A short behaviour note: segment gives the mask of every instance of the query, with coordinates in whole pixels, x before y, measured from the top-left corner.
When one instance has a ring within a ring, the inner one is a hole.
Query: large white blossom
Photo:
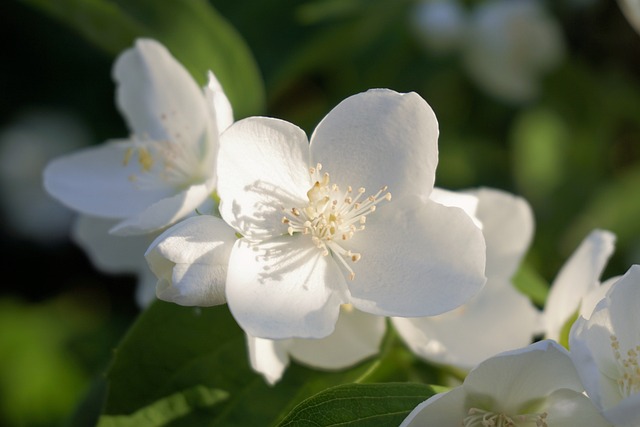
[[[253,369],[263,375],[269,384],[273,384],[281,378],[291,359],[312,368],[330,371],[346,368],[354,365],[378,353],[386,328],[386,321],[384,317],[373,315],[356,310],[351,305],[343,305],[334,330],[330,336],[320,339],[309,339],[295,338],[280,340],[273,340],[255,337],[247,335],[250,362]]]
[[[531,208],[525,200],[498,190],[485,188],[466,193],[449,193],[446,199],[441,196],[435,199],[447,204],[460,205],[466,202],[464,197],[477,196],[477,209],[467,211],[481,223],[487,247],[486,284],[482,291],[465,304],[449,312],[436,316],[417,318],[393,318],[393,323],[400,335],[414,353],[430,361],[454,366],[467,371],[489,357],[504,351],[522,347],[532,343],[533,336],[541,331],[540,313],[526,296],[516,290],[511,281],[532,239],[534,224]]]
[[[562,267],[552,284],[544,307],[544,321],[545,337],[558,341],[563,341],[563,331],[569,331],[567,322],[572,322],[577,315],[588,317],[598,301],[603,297],[615,279],[611,279],[602,284],[600,282],[600,277],[608,261],[614,250],[615,234],[605,230],[593,230],[584,240]]]
[[[607,294],[598,304],[590,316],[580,316],[571,329],[569,340],[571,355],[587,393],[606,418],[617,427],[636,427],[640,425],[640,313],[638,309],[640,301],[640,265],[633,265],[624,276],[614,283]]]
[[[334,330],[341,304],[351,304],[357,309],[377,315],[420,316],[439,314],[459,306],[478,292],[484,283],[485,248],[482,233],[461,209],[438,204],[428,199],[434,183],[437,160],[437,120],[427,103],[415,93],[401,94],[388,90],[374,90],[347,98],[331,111],[316,128],[309,143],[304,132],[293,124],[273,118],[253,117],[236,122],[222,135],[218,163],[218,188],[221,217],[241,235],[231,251],[225,291],[230,310],[248,334],[261,338],[323,338]]]
[[[112,141],[59,158],[50,163],[44,172],[44,184],[49,193],[71,208],[88,215],[119,220],[111,231],[122,235],[143,234],[161,229],[193,213],[196,208],[208,198],[214,189],[216,178],[215,170],[219,132],[225,129],[232,121],[231,107],[215,77],[210,73],[208,86],[202,91],[184,67],[173,58],[164,46],[153,40],[139,39],[133,48],[127,50],[117,58],[113,73],[117,86],[117,106],[123,114],[132,133],[128,139]]]
[[[416,407],[402,423],[401,427],[437,426],[442,427],[587,427],[605,427],[610,425],[600,415],[587,396],[583,394],[583,388],[575,368],[566,350],[552,340],[544,340],[524,348],[503,353],[482,362],[468,374],[462,385],[448,392],[435,395]]]

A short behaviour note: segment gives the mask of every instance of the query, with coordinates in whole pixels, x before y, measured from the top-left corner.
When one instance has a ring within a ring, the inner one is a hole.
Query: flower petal
[[[288,236],[254,244],[245,239],[238,240],[233,248],[229,264],[226,289],[229,308],[238,322],[247,333],[257,337],[275,339],[298,337],[303,338],[324,338],[333,332],[338,317],[340,304],[347,302],[346,287],[342,274],[331,257],[323,257],[320,251],[312,245],[308,236],[298,235]]]
[[[416,93],[401,94],[387,89],[377,89],[349,97],[336,106],[319,124],[312,135],[310,148],[312,164],[321,163],[325,171],[331,175],[332,181],[343,187],[349,185],[355,188],[364,187],[371,193],[386,185],[395,198],[408,194],[419,194],[428,197],[434,183],[438,154],[437,142],[438,134],[438,124],[435,116],[429,105]]]
[[[487,253],[486,275],[491,278],[496,277],[511,278],[515,273],[523,257],[531,242],[534,229],[534,222],[532,210],[528,203],[522,198],[499,190],[488,188],[482,188],[469,193],[478,197],[478,206],[476,215],[482,224],[482,230],[486,241]],[[506,286],[511,286],[510,282],[502,281]]]
[[[448,392],[437,394],[417,406],[403,421],[400,427],[422,427],[427,426],[450,427],[458,427],[462,425],[463,419],[468,415],[465,411],[465,403],[466,395],[463,387],[457,387]]]
[[[289,364],[289,358],[286,350],[290,344],[290,340],[272,340],[259,338],[246,334],[247,343],[251,367],[257,372],[261,374],[270,385],[273,385],[280,380],[286,368]]]
[[[232,107],[229,100],[223,90],[221,85],[213,73],[209,71],[208,76],[208,83],[204,90],[209,107],[214,116],[212,121],[215,123],[219,134],[228,128],[234,122]]]
[[[80,215],[75,222],[72,231],[72,238],[85,252],[91,260],[94,266],[102,271],[110,273],[134,273],[148,269],[143,254],[156,235],[146,235],[122,237],[110,235],[108,231],[114,225],[114,221],[84,215]]]
[[[149,206],[143,211],[133,216],[122,221],[112,228],[109,232],[119,235],[124,236],[148,233],[162,229],[189,215],[195,214],[195,210],[202,204],[206,202],[213,189],[213,178],[204,184],[194,185],[179,193],[158,201]]]
[[[573,427],[577,426],[584,427],[610,427],[610,425],[600,414],[589,398],[580,392],[571,390],[559,389],[549,395],[547,406],[545,410],[548,414],[547,425],[557,427]],[[616,426],[621,426],[617,423]]]
[[[614,249],[615,235],[607,231],[601,230],[593,230],[564,265],[558,274],[551,287],[545,306],[546,338],[558,340],[562,328],[566,322],[578,309],[582,297],[600,285],[599,278]]]
[[[133,132],[141,137],[146,137],[156,140],[172,140],[187,144],[198,144],[207,126],[208,114],[204,96],[202,92],[186,69],[173,57],[163,45],[151,39],[138,39],[133,48],[127,50],[118,57],[114,66],[113,75],[118,84],[116,96],[117,103]]]
[[[166,230],[151,244],[145,255],[151,269],[158,277],[156,294],[160,299],[187,306],[211,306],[226,303],[224,290],[229,256],[236,239],[234,231],[222,219],[211,216],[203,215],[187,219]]]
[[[218,193],[221,199],[220,212],[225,221],[246,237],[262,239],[286,233],[287,229],[281,222],[283,215],[282,209],[305,206],[308,202],[306,193],[311,187],[308,165],[308,145],[306,136],[302,130],[294,125],[281,120],[261,117],[251,117],[235,123],[222,134],[218,162]]]
[[[538,311],[525,296],[507,284],[495,286],[490,278],[484,289],[469,302],[454,310],[437,316],[418,318],[392,318],[393,323],[400,335],[413,352],[426,359],[436,363],[452,365],[465,370],[469,370],[484,360],[501,352],[523,347],[531,343],[534,335],[540,330],[540,317]],[[487,332],[500,330],[500,334]]]
[[[464,211],[458,208],[444,206],[430,200],[423,200],[416,197],[408,197],[402,200],[392,200],[367,218],[367,228],[354,236],[352,250],[361,254],[362,258],[354,267],[355,279],[348,283],[354,307],[373,314],[408,317],[417,317],[441,314],[466,302],[481,289],[484,283],[485,245],[481,231]]]
[[[544,340],[524,348],[506,352],[486,360],[480,364],[468,374],[463,386],[468,394],[492,396],[495,402],[499,402],[505,412],[517,413],[524,404],[533,402],[548,395],[557,389],[563,388],[582,393],[582,385],[567,351],[554,341]]]
[[[289,354],[297,361],[314,368],[331,369],[342,369],[353,365],[378,353],[385,331],[385,318],[378,316],[374,316],[343,306],[333,333],[326,338],[318,339],[292,339]]]
[[[56,159],[48,164],[44,172],[44,186],[51,195],[67,206],[84,214],[110,218],[124,218],[139,213],[151,204],[174,193],[174,190],[160,184],[154,188],[141,191],[129,177],[139,172],[136,162],[125,163],[124,161],[131,146],[129,141],[118,141],[84,149]]]

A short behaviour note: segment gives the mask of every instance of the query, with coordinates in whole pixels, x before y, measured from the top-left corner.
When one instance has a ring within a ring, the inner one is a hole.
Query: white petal
[[[356,279],[348,283],[354,306],[370,313],[389,316],[416,317],[441,314],[466,302],[484,286],[485,245],[482,234],[465,212],[458,208],[444,206],[429,200],[408,197],[403,200],[392,200],[367,218],[366,229],[353,236],[352,250],[362,254],[361,260],[353,266]]]
[[[544,340],[524,348],[503,353],[484,361],[468,374],[463,386],[468,394],[480,395],[484,394],[496,401],[507,412],[516,413],[526,403],[530,403],[546,396],[555,390],[563,388],[581,392],[582,385],[567,351],[552,340]]]
[[[616,276],[608,279],[599,286],[586,294],[581,300],[580,305],[579,315],[587,319],[589,319],[597,304],[607,295],[611,288],[622,276]]]
[[[322,256],[321,252],[312,244],[308,236],[293,235],[257,244],[252,244],[243,238],[237,241],[230,258],[226,292],[229,308],[238,322],[247,333],[258,337],[276,339],[297,337],[302,338],[323,338],[333,332],[339,313],[339,305],[346,302],[344,278],[332,258]]]
[[[551,286],[545,306],[546,338],[558,340],[562,328],[568,319],[575,313],[579,306],[581,298],[589,292],[597,288],[600,284],[599,279],[609,258],[613,252],[615,237],[612,233],[602,230],[594,230],[581,244],[562,268]]]
[[[135,292],[135,300],[138,306],[143,309],[149,306],[152,302],[156,300],[156,290],[157,278],[147,264],[145,258],[145,269],[139,273],[138,280]]]
[[[640,310],[638,310],[638,304],[640,301],[640,265],[633,265],[618,281],[613,284],[608,294],[610,301],[609,310],[609,314],[614,331],[622,346],[626,348],[633,348],[640,344]]]
[[[469,370],[484,360],[501,352],[523,347],[531,343],[534,336],[540,329],[540,318],[539,313],[527,298],[509,285],[493,286],[490,278],[485,288],[468,303],[454,310],[438,316],[418,318],[393,318],[393,323],[402,338],[415,353],[426,359],[437,363],[455,366],[464,370]],[[491,333],[497,330],[501,333]]]
[[[235,123],[222,134],[218,162],[218,193],[221,199],[220,210],[222,217],[245,237],[262,239],[286,233],[287,229],[281,221],[283,216],[282,209],[305,206],[308,202],[306,193],[311,187],[308,165],[308,145],[306,136],[301,129],[285,121],[261,117],[251,117]]]
[[[148,269],[144,257],[146,249],[156,236],[152,235],[129,236],[125,237],[109,235],[108,231],[114,225],[114,221],[84,215],[80,215],[74,224],[72,231],[72,238],[87,254],[96,268],[109,273],[135,273]]]
[[[423,427],[427,426],[448,427],[460,427],[464,419],[467,415],[465,408],[466,393],[462,387],[457,387],[446,393],[437,394],[420,404],[405,418],[400,427]]]
[[[205,89],[205,95],[210,108],[214,114],[215,123],[219,133],[221,133],[229,127],[234,122],[232,107],[229,100],[224,92],[222,87],[213,73],[209,71],[208,76],[208,83]]]
[[[138,214],[120,222],[109,231],[112,233],[123,236],[141,234],[159,230],[166,227],[187,216],[195,213],[195,209],[203,203],[210,195],[213,189],[212,180],[202,184],[194,185],[179,193],[163,199],[151,205]]]
[[[311,164],[321,163],[334,182],[343,188],[349,185],[355,188],[364,187],[372,193],[385,185],[396,198],[408,194],[420,194],[428,197],[434,183],[438,154],[437,142],[438,134],[438,124],[435,116],[429,105],[416,93],[401,94],[387,89],[377,89],[349,97],[336,106],[318,125],[311,139]]]
[[[478,206],[476,214],[482,225],[487,248],[487,258],[486,273],[487,277],[498,277],[511,278],[515,273],[521,260],[529,246],[533,236],[534,224],[533,214],[530,206],[524,199],[499,190],[487,188],[482,188],[470,193],[478,197]]]
[[[640,400],[640,394],[637,393],[630,396],[618,405],[614,407],[607,409],[603,412],[604,417],[616,427],[636,427],[640,425]]]
[[[140,171],[136,162],[123,163],[131,146],[129,141],[107,143],[81,150],[69,155],[63,156],[49,163],[44,172],[44,186],[49,193],[68,207],[89,215],[111,218],[124,218],[139,213],[151,204],[174,193],[173,189],[160,183],[153,189],[142,190],[129,178]]]
[[[116,60],[113,73],[118,85],[116,98],[118,106],[126,118],[130,128],[139,136],[145,136],[155,140],[172,140],[189,145],[198,144],[207,126],[208,114],[204,96],[202,92],[186,69],[172,57],[166,48],[156,41],[148,39],[138,39],[134,47],[121,54]]]
[[[364,313],[354,309],[344,307],[341,311],[333,333],[324,339],[293,339],[288,353],[297,361],[315,368],[330,369],[342,369],[353,365],[378,353],[381,342],[385,332],[385,318]]]
[[[273,385],[280,380],[286,368],[289,364],[289,358],[286,350],[290,344],[290,340],[272,340],[259,338],[246,334],[246,338],[251,366],[255,371],[261,374],[270,385]]]
[[[455,192],[436,187],[434,187],[429,198],[434,201],[445,206],[456,207],[463,209],[468,216],[473,220],[477,227],[482,229],[482,224],[476,217],[479,200],[475,195],[468,194],[461,192]]]
[[[560,389],[553,392],[548,398],[548,402],[545,410],[548,414],[547,425],[555,427],[610,427],[610,424],[603,418],[587,396],[577,391]]]
[[[204,215],[187,219],[166,230],[151,245],[145,255],[151,269],[158,278],[156,294],[160,299],[187,306],[211,306],[226,303],[224,290],[228,261],[232,247],[236,239],[234,231],[219,218]]]

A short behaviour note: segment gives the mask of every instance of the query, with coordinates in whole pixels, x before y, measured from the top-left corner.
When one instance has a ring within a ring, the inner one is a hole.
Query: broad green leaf
[[[301,427],[305,426],[324,427],[343,425],[363,427],[370,426],[390,426],[399,425],[406,416],[420,403],[435,394],[432,388],[426,385],[410,383],[382,383],[380,384],[351,384],[334,387],[326,390],[302,402],[280,423],[278,427]]]
[[[23,0],[76,30],[90,41],[109,53],[114,55],[131,46],[136,38],[143,37],[155,38],[167,46],[172,53],[191,73],[201,85],[205,83],[207,70],[212,70],[220,81],[233,106],[236,119],[261,113],[264,109],[265,99],[263,83],[256,63],[246,43],[229,23],[205,0],[179,0],[168,2],[150,0],[118,1],[94,0]]]
[[[131,415],[109,416],[101,417],[98,427],[160,427],[166,425],[170,422],[186,415],[198,408],[205,408],[219,403],[225,400],[229,396],[226,392],[201,386],[196,386],[171,395],[137,411]]]
[[[363,379],[379,366],[380,362],[372,360],[340,372],[325,372],[309,369],[292,363],[279,383],[274,386],[267,385],[263,378],[253,372],[249,365],[244,334],[235,322],[226,306],[198,309],[157,301],[139,317],[115,352],[111,366],[107,374],[108,394],[103,419],[109,419],[120,416],[132,416],[144,408],[151,408],[177,393],[196,387],[220,390],[228,394],[227,399],[214,405],[185,407],[170,425],[229,426],[268,425],[277,423],[300,401],[326,388]]]

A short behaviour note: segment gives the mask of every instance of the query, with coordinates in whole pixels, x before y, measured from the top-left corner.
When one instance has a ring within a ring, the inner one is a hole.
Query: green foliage
[[[259,70],[251,53],[239,34],[219,13],[204,0],[179,0],[171,2],[170,7],[164,2],[152,0],[126,1],[86,0],[23,0],[73,28],[97,46],[114,55],[131,46],[135,38],[150,37],[161,41],[190,72],[200,84],[205,84],[207,71],[212,70],[220,81],[233,106],[236,118],[259,114],[264,110],[265,94]]]
[[[309,369],[296,365],[290,366],[281,381],[274,386],[267,385],[262,377],[254,373],[249,366],[244,334],[231,316],[226,306],[198,309],[158,301],[141,315],[117,349],[107,374],[108,396],[100,427],[135,425],[141,419],[153,426],[167,425],[193,425],[208,426],[231,425],[237,426],[266,425],[278,422],[295,404],[312,395],[331,386],[358,381],[386,363],[379,361],[368,361],[348,370],[332,373]]]
[[[302,427],[307,426],[324,427],[344,425],[363,427],[370,426],[391,426],[400,424],[405,417],[420,403],[435,394],[432,388],[426,385],[406,383],[385,383],[383,384],[352,384],[339,386],[328,389],[302,402],[280,423],[278,427]]]

